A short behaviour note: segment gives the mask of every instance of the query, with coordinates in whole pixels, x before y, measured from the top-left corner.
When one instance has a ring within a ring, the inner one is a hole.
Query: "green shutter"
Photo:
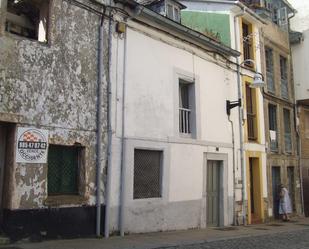
[[[77,178],[78,179],[77,175],[78,171],[78,148],[74,147],[63,146],[49,145],[48,162],[48,195],[63,194],[78,194],[77,182],[78,184]]]

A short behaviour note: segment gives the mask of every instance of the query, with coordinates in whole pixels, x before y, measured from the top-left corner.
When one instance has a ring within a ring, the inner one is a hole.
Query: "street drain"
[[[283,224],[273,223],[271,224],[267,224],[267,226],[275,226],[273,227],[278,226],[285,226]]]
[[[215,228],[215,230],[224,231],[229,231],[238,230],[238,228],[234,227],[224,227],[220,228]]]
[[[254,228],[252,229],[259,230],[270,230],[267,228]]]

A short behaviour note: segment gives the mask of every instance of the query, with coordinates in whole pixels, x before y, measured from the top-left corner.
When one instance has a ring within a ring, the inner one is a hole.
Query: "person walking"
[[[280,195],[279,208],[279,214],[282,215],[282,220],[285,221],[289,221],[289,217],[288,214],[292,213],[291,205],[291,201],[290,199],[288,190],[285,188],[283,184],[281,184],[280,187],[280,192],[279,197]]]

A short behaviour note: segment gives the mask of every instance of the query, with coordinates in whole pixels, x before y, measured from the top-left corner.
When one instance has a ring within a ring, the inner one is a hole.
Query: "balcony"
[[[183,108],[179,108],[179,129],[180,133],[186,134],[190,134],[191,133],[191,129],[190,120],[191,110],[189,109]]]

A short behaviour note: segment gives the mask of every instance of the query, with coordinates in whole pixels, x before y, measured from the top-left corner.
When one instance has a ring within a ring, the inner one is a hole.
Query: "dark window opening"
[[[62,195],[71,194],[75,195],[79,194],[78,183],[79,185],[79,174],[81,161],[81,157],[82,147],[72,146],[49,145],[48,154],[48,195]]]
[[[256,141],[257,139],[257,133],[256,114],[255,96],[255,92],[254,89],[250,88],[248,83],[247,85],[246,83],[246,103],[247,119],[247,123],[248,139],[252,141]]]
[[[252,25],[244,23],[242,23],[242,28],[243,34],[242,32],[243,38],[243,56],[244,60],[248,60],[249,59],[253,60],[253,42],[252,29]],[[245,65],[249,67],[253,67],[255,65],[249,61],[244,63],[246,64]]]
[[[151,198],[156,198],[161,197],[161,189],[162,159],[163,151],[146,150],[136,149],[134,151],[134,184],[133,197],[134,199]]]
[[[25,37],[43,42],[47,42],[48,27],[49,11],[49,0],[8,0],[7,6],[6,21],[5,30],[10,33]]]
[[[269,120],[270,144],[270,149],[273,151],[277,151],[278,149],[278,142],[277,135],[278,137],[277,130],[277,109],[275,105],[269,104],[268,108]]]
[[[266,67],[266,72],[267,84],[267,88],[269,92],[274,93],[275,93],[274,75],[273,55],[273,50],[269,48],[265,48]]]
[[[283,109],[284,126],[284,130],[285,148],[285,152],[291,153],[292,151],[292,146],[291,129],[291,124],[290,111],[287,109]]]
[[[281,88],[281,94],[283,98],[287,99],[289,98],[288,85],[288,74],[287,69],[288,71],[287,63],[287,59],[285,57],[281,56],[280,57],[280,70]]]

